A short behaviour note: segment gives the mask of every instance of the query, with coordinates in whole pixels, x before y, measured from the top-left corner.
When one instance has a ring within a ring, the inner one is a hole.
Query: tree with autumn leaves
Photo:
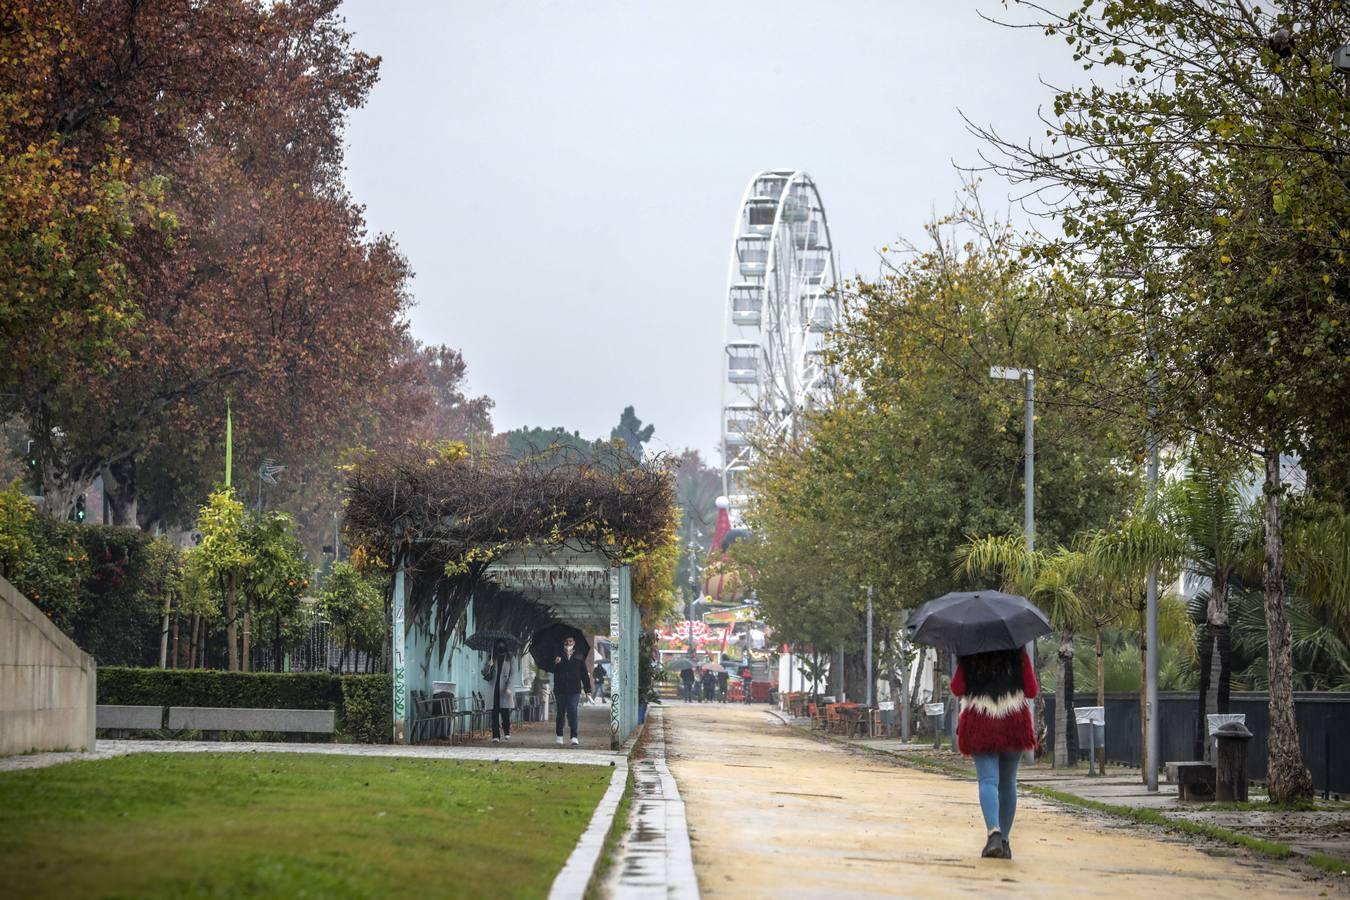
[[[353,49],[332,0],[190,2],[186,0],[106,0],[80,6],[35,0],[10,5],[1,23],[0,150],[7,202],[0,214],[0,248],[11,284],[0,301],[0,327],[11,364],[2,370],[5,413],[23,416],[35,444],[47,512],[62,519],[92,479],[103,475],[116,524],[171,527],[190,519],[220,470],[227,402],[234,410],[236,456],[242,461],[273,457],[330,469],[341,449],[401,430],[462,430],[486,426],[487,400],[453,402],[464,368],[455,350],[417,347],[406,334],[409,269],[391,238],[371,235],[342,181],[343,118],[363,103],[377,77],[379,60]]]

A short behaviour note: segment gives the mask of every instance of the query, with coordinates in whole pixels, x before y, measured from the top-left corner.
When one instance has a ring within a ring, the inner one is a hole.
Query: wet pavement
[[[1065,809],[1033,797],[1020,796],[1013,838],[1014,861],[980,859],[985,834],[973,782],[918,771],[792,730],[764,708],[673,704],[665,710],[668,761],[686,805],[695,867],[703,894],[740,897],[937,896],[1001,893],[1040,897],[1087,896],[1133,897],[1159,892],[1228,899],[1242,892],[1258,892],[1261,897],[1341,894],[1340,883],[1227,847],[1166,834],[1106,816]]]

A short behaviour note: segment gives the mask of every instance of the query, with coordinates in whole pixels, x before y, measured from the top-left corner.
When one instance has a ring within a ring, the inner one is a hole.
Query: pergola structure
[[[610,680],[610,718],[611,746],[618,749],[637,725],[637,693],[640,617],[632,598],[629,566],[614,566],[606,555],[598,551],[561,550],[553,552],[525,548],[495,561],[482,577],[550,608],[559,620],[590,634],[608,635],[612,649]],[[408,585],[403,568],[395,572],[393,604],[393,709],[395,742],[410,742],[413,690],[432,694],[438,682],[454,684],[455,695],[468,698],[474,690],[488,695],[492,688],[481,676],[482,656],[464,645],[462,638],[474,632],[473,605],[468,606],[458,626],[463,632],[448,642],[439,641],[435,614],[408,618]]]
[[[675,517],[673,477],[665,459],[631,456],[621,445],[597,444],[585,450],[554,445],[521,457],[470,452],[463,444],[407,442],[365,453],[347,468],[345,530],[357,564],[393,572],[391,589],[394,741],[410,741],[414,691],[431,696],[444,689],[461,701],[492,690],[480,673],[482,658],[464,644],[476,631],[475,613],[482,615],[485,632],[509,625],[516,638],[526,641],[540,620],[555,619],[592,634],[608,635],[611,645],[611,740],[618,747],[637,724],[640,620],[628,567],[671,544]]]

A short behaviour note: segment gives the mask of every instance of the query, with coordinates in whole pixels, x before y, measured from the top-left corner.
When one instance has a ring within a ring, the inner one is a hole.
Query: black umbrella
[[[695,662],[685,657],[677,657],[666,662],[664,666],[667,670],[679,671],[686,669],[692,669],[696,667]]]
[[[500,640],[506,642],[509,651],[514,652],[520,645],[520,639],[510,632],[498,629],[485,629],[478,631],[467,639],[465,643],[471,649],[482,652],[492,652],[496,642]]]
[[[915,642],[964,656],[1000,650],[1015,649],[1040,636],[1050,633],[1052,629],[1046,615],[1024,597],[993,591],[949,593],[925,604],[908,622],[907,629]]]
[[[563,623],[555,623],[533,633],[530,643],[530,652],[537,667],[550,673],[554,671],[554,659],[564,657],[563,640],[570,636],[575,641],[574,656],[586,657],[590,650],[590,644],[579,629]]]

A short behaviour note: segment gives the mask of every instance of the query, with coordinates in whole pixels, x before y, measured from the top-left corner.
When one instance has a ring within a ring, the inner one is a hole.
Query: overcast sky
[[[415,269],[413,331],[420,340],[461,348],[468,362],[470,389],[494,398],[496,427],[562,425],[588,436],[607,436],[625,404],[654,426],[656,448],[697,447],[716,460],[725,292],[732,229],[747,180],[762,168],[796,168],[811,173],[821,192],[844,273],[876,271],[876,249],[900,236],[918,240],[924,221],[951,208],[961,180],[952,163],[976,163],[979,143],[967,133],[958,111],[1017,137],[1041,134],[1034,115],[1050,96],[1037,77],[1059,82],[1074,76],[1062,41],[990,25],[976,13],[1001,14],[999,2],[731,0],[520,2],[513,0],[347,0],[343,8],[358,48],[383,56],[381,81],[349,127],[349,181],[374,230],[393,233]],[[997,185],[985,199],[1003,208],[1008,189]]]

